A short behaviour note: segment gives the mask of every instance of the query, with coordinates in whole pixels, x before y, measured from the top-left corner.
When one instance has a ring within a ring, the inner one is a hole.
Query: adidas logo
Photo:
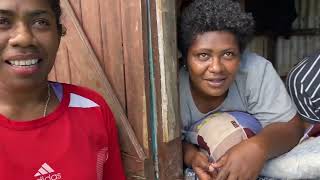
[[[44,163],[39,169],[37,173],[33,176],[37,178],[37,180],[57,180],[62,179],[62,177],[60,173],[54,173],[55,171],[46,163]]]

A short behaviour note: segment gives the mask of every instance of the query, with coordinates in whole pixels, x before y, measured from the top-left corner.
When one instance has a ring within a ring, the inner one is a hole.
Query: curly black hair
[[[203,33],[213,31],[225,31],[233,33],[235,35],[239,45],[240,52],[243,52],[248,42],[252,39],[254,32],[254,20],[251,14],[243,12],[240,7],[240,3],[230,0],[193,0],[183,9],[181,14],[179,27],[178,40],[179,48],[181,52],[184,60],[186,59],[188,50],[196,36]]]
[[[60,18],[62,13],[60,4],[60,0],[48,0],[49,3],[51,8],[53,11],[55,15],[56,19],[56,21],[58,32],[60,36],[64,35],[65,31],[64,33],[63,25],[61,23]]]

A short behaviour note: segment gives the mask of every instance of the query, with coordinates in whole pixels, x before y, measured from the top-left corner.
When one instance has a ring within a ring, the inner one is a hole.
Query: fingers
[[[194,168],[194,170],[200,180],[211,180],[211,175],[210,177],[209,173],[202,169],[197,167],[198,168]]]
[[[225,155],[226,156],[222,156],[217,162],[212,164],[212,167],[216,169],[222,168],[222,166],[224,166],[226,164],[227,160],[227,156]]]
[[[206,161],[201,160],[203,161],[198,161],[197,167],[198,167],[204,170],[205,171],[210,172],[214,169],[211,167],[210,167],[209,163]]]
[[[212,172],[212,173],[218,170],[217,169],[217,168],[214,167],[214,164],[210,163],[208,167],[208,172]]]
[[[234,179],[236,180],[237,178],[237,176],[235,176],[232,174],[230,174],[230,170],[226,164],[227,164],[228,156],[228,154],[227,154],[223,156],[217,161],[219,162],[212,164],[213,168],[217,169],[218,171],[218,172],[216,180],[227,180],[227,179],[229,180],[229,176],[231,176],[232,180]]]
[[[209,165],[212,164],[208,162],[208,157],[204,154],[200,152],[199,152],[197,156],[196,157],[194,166],[198,167],[208,172],[213,172],[214,168],[211,166]]]
[[[224,168],[222,168],[219,172],[217,177],[216,180],[227,180],[230,173],[228,169]]]
[[[214,176],[215,178],[217,174],[217,171],[213,167],[211,163],[209,163],[208,158],[208,156],[207,156],[201,152],[198,152],[196,156],[194,158],[192,165],[192,167],[199,178],[201,180],[212,180]]]
[[[246,171],[238,166],[237,167],[233,167],[227,164],[228,165],[225,165],[221,168],[220,169],[217,176],[216,180],[254,180],[259,176],[257,175],[250,174],[250,172]]]
[[[230,174],[227,179],[228,180],[240,180],[238,176]]]
[[[218,174],[218,170],[216,169],[215,169],[211,172],[210,173],[211,179],[215,180],[217,178]]]

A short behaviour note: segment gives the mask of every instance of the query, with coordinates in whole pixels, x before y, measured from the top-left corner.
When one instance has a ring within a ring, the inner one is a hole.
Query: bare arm
[[[197,153],[198,153],[198,149],[193,145],[184,141],[183,140],[182,146],[183,144],[183,154],[184,162],[187,166],[191,167],[192,165],[192,160]]]
[[[303,134],[304,130],[304,126],[303,122],[299,118],[297,114],[296,116],[286,123],[282,122],[274,123],[269,125],[263,129],[261,133],[245,141],[244,141],[230,149],[213,167],[220,169],[217,180],[234,179],[240,178],[241,179],[251,179],[256,178],[259,174],[266,160],[280,155],[288,151],[294,147],[299,141]]]
[[[297,145],[304,132],[304,124],[300,119],[298,115],[295,115],[290,121],[286,123],[282,122],[273,123],[264,128],[261,133],[256,136],[252,138],[252,142],[256,143],[259,146],[266,151],[267,159],[269,159],[280,155],[288,151],[294,147],[296,145]]]

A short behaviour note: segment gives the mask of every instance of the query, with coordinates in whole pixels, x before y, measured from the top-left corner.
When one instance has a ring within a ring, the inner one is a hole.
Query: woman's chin
[[[207,95],[211,97],[221,97],[226,95],[227,91],[228,90],[223,90],[225,89],[221,90],[223,89],[219,90],[216,90],[207,92]]]

